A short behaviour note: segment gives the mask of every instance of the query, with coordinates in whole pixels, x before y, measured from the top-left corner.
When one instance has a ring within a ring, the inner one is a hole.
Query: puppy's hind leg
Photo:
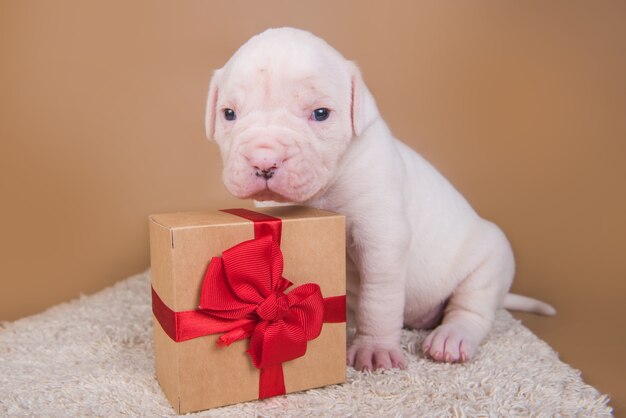
[[[497,250],[492,252],[486,256],[481,264],[459,284],[450,299],[441,324],[429,334],[423,344],[423,353],[436,361],[451,362],[464,362],[469,360],[475,353],[479,345],[488,333],[494,320],[495,313],[509,289],[514,275],[514,262],[512,252],[508,243],[504,238],[504,246],[499,245]]]

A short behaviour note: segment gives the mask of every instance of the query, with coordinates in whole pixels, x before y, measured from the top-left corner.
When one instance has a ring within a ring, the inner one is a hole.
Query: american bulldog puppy
[[[215,71],[210,83],[206,112],[206,135],[218,144],[223,162],[223,182],[235,197],[260,201],[291,202],[345,214],[347,221],[348,287],[349,321],[354,321],[356,333],[347,352],[347,363],[359,370],[407,366],[400,344],[401,328],[433,329],[423,344],[423,354],[439,362],[465,362],[471,358],[491,327],[496,310],[501,307],[554,314],[553,308],[545,303],[521,296],[508,294],[515,271],[513,252],[503,232],[494,224],[480,217],[457,190],[425,159],[394,137],[382,118],[357,66],[319,38],[305,31],[290,28],[268,29],[246,42],[221,69]]]

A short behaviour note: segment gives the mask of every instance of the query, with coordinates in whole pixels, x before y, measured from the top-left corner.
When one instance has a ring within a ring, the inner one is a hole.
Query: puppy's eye
[[[330,110],[326,108],[318,108],[313,111],[311,115],[311,120],[319,121],[323,121],[327,119],[328,118],[330,114]]]
[[[223,109],[224,117],[227,121],[232,121],[236,119],[236,114],[234,110],[229,108]]]

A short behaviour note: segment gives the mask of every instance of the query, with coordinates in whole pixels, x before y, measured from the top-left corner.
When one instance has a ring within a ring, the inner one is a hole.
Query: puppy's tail
[[[524,296],[510,293],[505,296],[503,303],[503,307],[510,310],[521,311],[535,313],[547,316],[552,316],[556,314],[555,308],[548,304],[539,300]]]

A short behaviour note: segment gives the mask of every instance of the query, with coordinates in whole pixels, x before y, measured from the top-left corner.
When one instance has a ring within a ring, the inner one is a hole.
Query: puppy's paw
[[[457,324],[448,323],[440,325],[428,335],[423,344],[423,351],[425,355],[436,361],[451,363],[459,362],[463,363],[471,359],[475,352],[478,344],[475,337],[468,331]]]
[[[384,338],[378,339],[374,337],[357,335],[347,351],[347,365],[351,366],[360,371],[370,370],[398,368],[403,369],[407,367],[407,362],[402,352],[399,342],[385,340]]]

